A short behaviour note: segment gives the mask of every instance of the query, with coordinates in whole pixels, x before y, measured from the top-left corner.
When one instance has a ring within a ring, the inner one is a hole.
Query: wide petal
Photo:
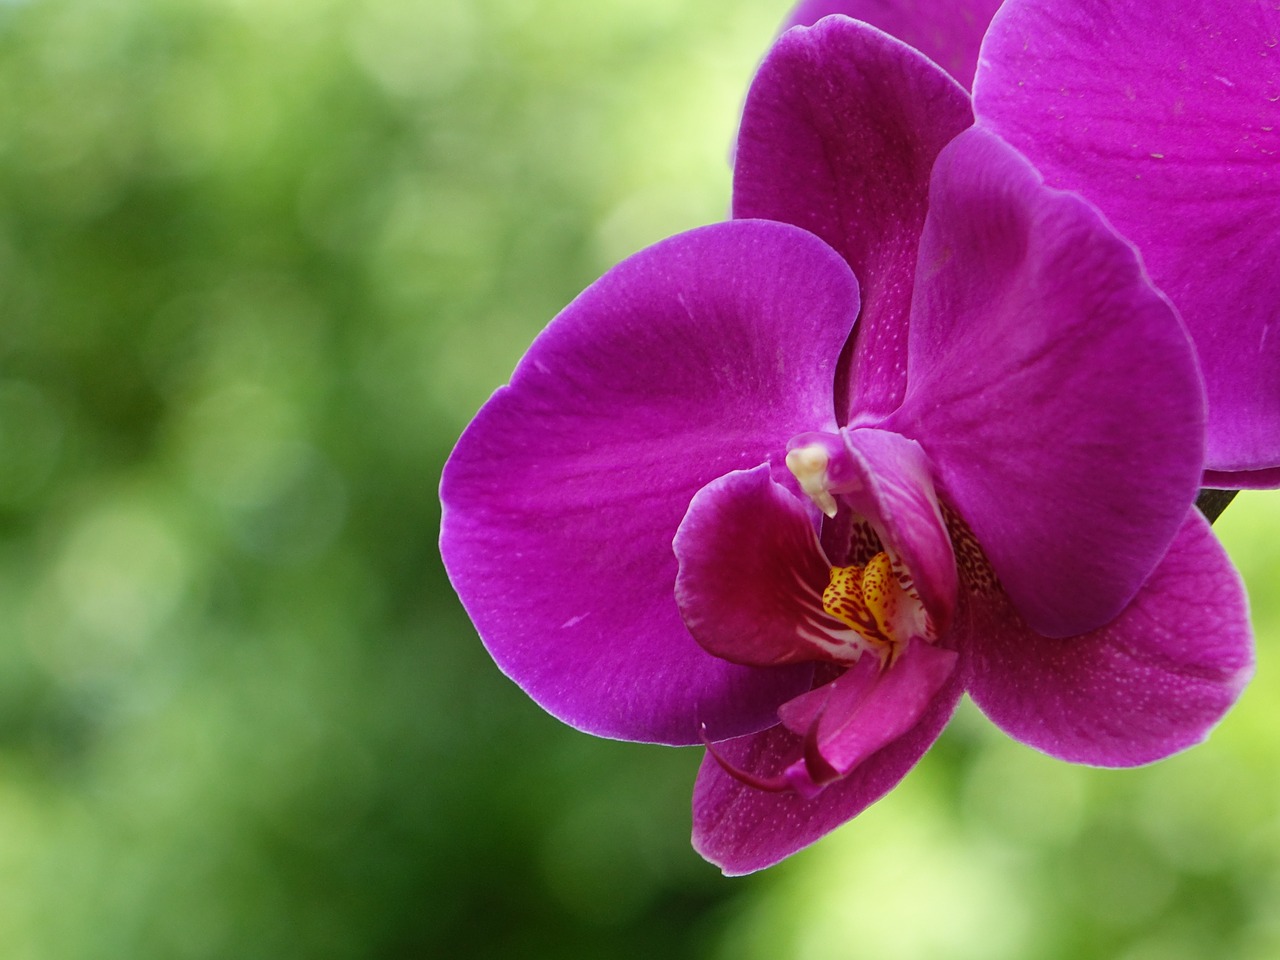
[[[796,224],[823,238],[845,257],[862,284],[863,302],[851,372],[842,376],[840,416],[853,405],[860,410],[886,412],[898,403],[903,387],[907,317],[918,241],[926,210],[929,173],[939,149],[973,121],[968,96],[958,84],[923,55],[872,27],[839,16],[783,35],[763,62],[747,96],[736,152],[733,209],[735,217],[757,217]],[[852,375],[851,398],[844,380]]]
[[[740,664],[767,666],[831,659],[852,661],[864,645],[844,624],[824,613],[822,595],[828,583],[830,565],[817,540],[817,509],[771,479],[769,465],[728,474],[705,487],[694,498],[673,542],[678,563],[675,596],[690,634],[713,655]],[[708,724],[708,736],[720,740],[719,731]]]
[[[1204,402],[1192,346],[1174,311],[1146,279],[1133,250],[1079,197],[1046,188],[1026,161],[994,137],[975,127],[962,135],[938,158],[911,316],[908,392],[902,407],[883,426],[919,441],[935,468],[941,493],[966,519],[1020,612],[1036,632],[1063,637],[1095,628],[1117,616],[1163,556],[1199,489],[1203,443]]]
[[[1209,402],[1206,465],[1216,471],[1253,471],[1280,466],[1280,152],[1280,8],[1271,0],[1010,0],[992,22],[975,85],[975,103],[980,119],[1028,156],[1051,185],[1080,191],[1140,250],[1150,276],[1179,309],[1197,345]]]
[[[693,843],[698,852],[729,875],[741,875],[768,867],[805,847],[857,815],[895,786],[933,744],[952,714],[964,687],[958,667],[930,700],[912,727],[857,765],[847,776],[831,784],[810,800],[794,793],[766,792],[749,786],[729,774],[710,753],[704,758],[696,782],[693,801]],[[780,725],[760,733],[714,745],[724,762],[765,779],[780,774],[804,748],[803,738]]]
[[[785,26],[810,25],[829,15],[841,14],[869,23],[920,51],[946,70],[967,89],[972,86],[981,41],[991,19],[1000,4],[1000,0],[807,0],[798,4],[787,19]]]
[[[1107,767],[1131,766],[1155,761],[1202,741],[1237,699],[1252,672],[1253,654],[1246,599],[1240,579],[1206,521],[1193,510],[1162,563],[1128,608],[1108,626],[1079,637],[1051,640],[1029,631],[997,591],[973,597],[967,621],[971,696],[988,716],[1014,738],[1061,759]]]
[[[673,595],[677,569],[671,541],[694,493],[723,473],[778,457],[794,432],[832,424],[832,371],[857,307],[856,283],[844,262],[816,238],[788,225],[739,221],[694,230],[647,249],[614,268],[566,308],[535,341],[506,386],[495,394],[464,433],[443,472],[441,551],[453,583],[496,663],[548,711],[582,730],[618,738],[678,743],[698,743],[701,721],[730,736],[772,723],[777,705],[808,686],[808,668],[778,671],[732,665],[707,654],[684,629]]]

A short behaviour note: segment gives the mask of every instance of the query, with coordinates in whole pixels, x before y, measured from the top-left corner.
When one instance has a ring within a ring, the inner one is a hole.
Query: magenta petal
[[[768,793],[749,787],[727,773],[711,755],[704,758],[695,787],[693,803],[693,844],[700,854],[731,876],[749,873],[772,865],[810,844],[858,814],[894,787],[933,743],[952,714],[962,692],[961,670],[956,669],[931,699],[913,726],[863,761],[844,778],[831,784],[810,800],[792,793]],[[716,749],[730,764],[766,779],[783,771],[803,751],[803,739],[780,725],[761,733],[717,744]]]
[[[1051,185],[1080,191],[1137,247],[1152,278],[1178,308],[1196,342],[1209,401],[1207,465],[1218,472],[1280,467],[1280,175],[1280,9],[1272,0],[1010,0],[991,25],[974,89],[979,118],[1029,157]]]
[[[679,565],[674,594],[689,631],[708,652],[735,663],[764,666],[828,659],[837,633],[848,633],[843,624],[824,614],[822,594],[829,581],[830,566],[816,537],[817,509],[771,479],[768,464],[752,470],[731,473],[712,482],[695,496],[674,540],[674,549]],[[711,739],[722,739],[718,730],[708,725]]]
[[[991,19],[1000,4],[1000,0],[808,0],[797,5],[786,22],[786,26],[809,25],[828,15],[841,14],[869,23],[922,52],[967,87],[972,86],[981,41]]]
[[[719,735],[748,732],[772,723],[777,705],[808,687],[809,668],[764,670],[725,663],[702,650],[685,629],[673,596],[677,568],[671,542],[694,493],[718,476],[780,455],[794,432],[834,426],[831,389],[835,360],[858,308],[856,283],[843,260],[813,236],[788,225],[739,221],[694,230],[647,249],[612,269],[564,310],[535,341],[506,386],[488,402],[462,436],[443,473],[441,550],[452,581],[496,663],[550,713],[581,729],[611,737],[675,743],[699,743],[699,724],[704,721]]]
[[[1246,599],[1240,579],[1204,519],[1193,510],[1162,564],[1118,619],[1093,633],[1067,639],[1047,639],[1027,630],[999,596],[975,600],[970,621],[971,696],[989,717],[1013,737],[1060,759],[1111,767],[1131,766],[1154,761],[1201,742],[1236,700],[1252,673],[1253,655]]]
[[[939,158],[924,235],[910,330],[909,389],[903,405],[883,426],[918,440],[935,467],[941,495],[966,519],[1021,614],[1036,632],[1057,636],[1078,634],[1107,622],[1122,610],[1167,550],[1197,492],[1201,469],[1204,403],[1191,344],[1169,304],[1147,282],[1133,251],[1077,196],[1045,188],[1029,165],[999,140],[976,128],[962,134]]]
[[[733,208],[735,217],[757,217],[796,224],[823,238],[846,258],[862,285],[864,310],[858,324],[852,395],[859,410],[884,413],[895,407],[901,394],[905,367],[905,329],[918,241],[926,210],[929,172],[940,148],[973,121],[969,100],[962,88],[928,59],[878,30],[845,18],[830,18],[809,29],[797,28],[782,36],[764,61],[748,93],[737,144]]]
[[[1201,483],[1203,487],[1226,490],[1233,489],[1269,489],[1280,487],[1280,467],[1251,471],[1226,472],[1207,470],[1203,476]]]

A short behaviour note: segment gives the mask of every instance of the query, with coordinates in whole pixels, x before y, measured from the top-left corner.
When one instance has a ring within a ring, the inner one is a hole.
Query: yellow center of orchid
[[[905,583],[886,552],[882,551],[874,555],[865,566],[831,567],[830,581],[823,593],[822,601],[825,612],[848,626],[882,656],[887,665],[895,659],[912,635],[932,640],[923,605],[909,582]]]

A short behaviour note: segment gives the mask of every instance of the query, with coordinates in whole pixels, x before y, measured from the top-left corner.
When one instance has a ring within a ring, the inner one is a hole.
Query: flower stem
[[[1211,524],[1218,518],[1240,491],[1234,490],[1203,488],[1196,499],[1196,506]]]

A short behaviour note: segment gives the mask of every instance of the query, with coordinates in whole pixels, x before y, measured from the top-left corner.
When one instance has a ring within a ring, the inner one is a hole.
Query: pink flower
[[[585,291],[551,323],[460,439],[442,477],[442,553],[454,585],[498,665],[554,716],[603,737],[710,746],[694,791],[694,846],[731,874],[763,868],[812,842],[884,795],[928,750],[965,690],[1009,735],[1065,760],[1117,766],[1149,762],[1200,741],[1240,694],[1253,660],[1240,580],[1193,504],[1203,464],[1204,400],[1192,345],[1173,308],[1149,282],[1133,249],[1079,196],[1048,188],[1022,156],[972,122],[968,94],[928,59],[878,31],[842,17],[784,34],[762,66],[746,103],[735,170],[735,220],[675,236],[624,261]]]

